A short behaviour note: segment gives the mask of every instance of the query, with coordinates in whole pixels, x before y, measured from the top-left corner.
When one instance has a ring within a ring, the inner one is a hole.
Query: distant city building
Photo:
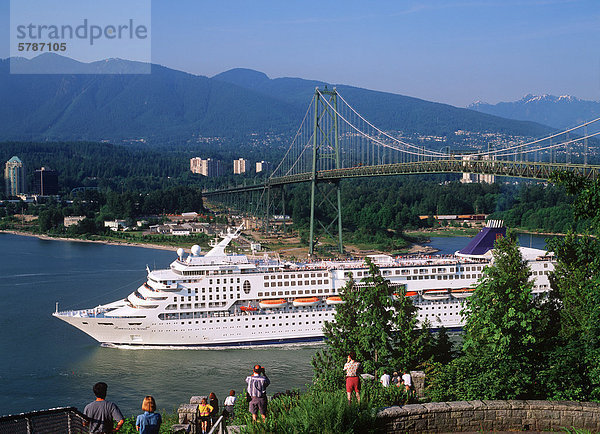
[[[495,175],[487,174],[482,174],[466,173],[466,172],[462,174],[461,183],[488,183],[490,184],[495,182]],[[488,160],[491,158],[487,155],[467,155],[462,157],[463,161],[484,160]]]
[[[58,173],[55,171],[47,167],[42,167],[41,169],[35,170],[34,177],[34,194],[45,196],[58,195]]]
[[[272,166],[270,162],[262,161],[258,162],[256,162],[256,173],[264,172],[268,173],[272,170]]]
[[[4,175],[5,183],[5,189],[7,196],[15,196],[25,193],[25,170],[23,162],[16,156],[14,156],[6,162]]]
[[[65,216],[64,219],[63,223],[65,227],[68,227],[76,225],[86,217],[84,216]]]
[[[125,220],[116,220],[112,221],[104,221],[104,227],[108,227],[111,231],[115,231],[123,230],[127,229],[126,222]]]
[[[236,174],[241,174],[246,172],[248,164],[248,160],[241,158],[233,161],[233,173]]]
[[[190,170],[194,173],[200,174],[207,177],[215,177],[223,175],[222,163],[218,160],[213,159],[209,158],[207,159],[203,159],[199,157],[194,158],[190,159]]]

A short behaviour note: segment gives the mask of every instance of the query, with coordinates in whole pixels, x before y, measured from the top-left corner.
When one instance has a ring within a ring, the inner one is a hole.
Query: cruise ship
[[[322,329],[324,321],[333,321],[336,305],[343,302],[338,294],[351,277],[358,283],[369,274],[364,259],[319,261],[298,263],[288,262],[267,254],[260,256],[226,253],[226,247],[241,234],[239,229],[222,234],[222,240],[214,245],[209,252],[203,255],[199,246],[193,246],[188,256],[182,249],[177,249],[177,256],[168,269],[147,271],[147,280],[124,299],[89,309],[64,311],[56,311],[53,315],[79,329],[104,345],[150,347],[209,347],[259,345],[314,341],[322,339]],[[452,255],[427,256],[423,255],[394,257],[386,255],[373,255],[369,258],[379,267],[383,276],[393,284],[404,288],[418,310],[419,323],[427,321],[433,329],[443,327],[453,329],[462,327],[460,312],[465,299],[471,295],[486,266],[491,263],[493,243],[497,237],[505,236],[506,230],[499,221],[492,221],[463,249]],[[548,274],[553,270],[553,255],[543,250],[519,247],[531,270],[534,283],[533,293],[538,294],[549,290]]]

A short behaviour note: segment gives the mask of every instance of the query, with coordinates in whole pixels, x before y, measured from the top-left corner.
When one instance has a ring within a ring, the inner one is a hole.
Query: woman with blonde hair
[[[140,434],[158,434],[162,420],[160,413],[155,413],[156,409],[156,404],[154,398],[149,395],[144,398],[142,405],[143,414],[138,415],[136,421],[136,430],[140,432]]]

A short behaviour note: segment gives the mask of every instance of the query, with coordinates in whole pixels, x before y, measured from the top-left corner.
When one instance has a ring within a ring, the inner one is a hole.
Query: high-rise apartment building
[[[193,173],[197,173],[209,177],[214,177],[222,175],[222,163],[218,160],[213,159],[209,158],[207,159],[203,159],[199,157],[194,158],[190,159],[190,169]]]
[[[47,167],[43,167],[35,171],[34,176],[34,194],[45,196],[56,195],[58,194],[58,173],[55,171]]]
[[[246,172],[248,164],[248,160],[241,158],[233,161],[233,173],[236,174],[241,174]]]
[[[4,175],[5,183],[5,191],[8,196],[14,196],[25,193],[25,170],[23,162],[16,156],[14,156],[6,162]]]
[[[268,173],[272,170],[272,166],[270,162],[262,161],[258,161],[260,162],[256,162],[256,173],[264,172]]]

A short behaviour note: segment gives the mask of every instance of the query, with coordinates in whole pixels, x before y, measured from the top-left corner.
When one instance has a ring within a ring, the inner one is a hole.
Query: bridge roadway
[[[346,178],[358,178],[363,177],[439,173],[463,173],[486,174],[498,176],[538,179],[548,179],[554,171],[567,171],[576,173],[588,179],[597,179],[600,175],[600,166],[596,165],[569,164],[563,163],[524,162],[495,160],[467,160],[446,159],[437,160],[354,167],[328,170],[317,171],[316,175],[318,180],[325,181],[335,181]],[[313,175],[311,171],[297,174],[270,178],[263,184],[256,184],[248,186],[242,186],[204,192],[203,196],[209,197],[215,195],[240,193],[261,190],[267,187],[276,187],[296,183],[311,181]]]

